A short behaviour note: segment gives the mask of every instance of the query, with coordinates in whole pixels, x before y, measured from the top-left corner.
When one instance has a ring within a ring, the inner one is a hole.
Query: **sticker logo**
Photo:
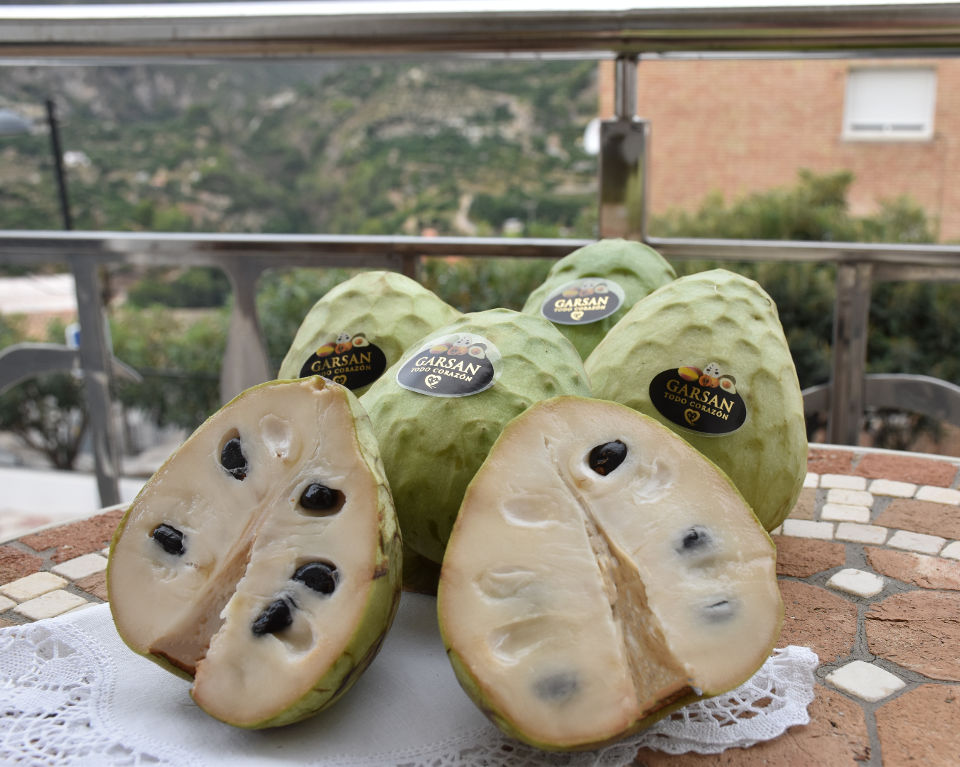
[[[615,313],[623,303],[625,294],[623,288],[612,280],[597,278],[584,278],[564,284],[546,299],[541,306],[541,314],[547,319],[557,324],[572,325],[582,325],[599,321]]]
[[[320,375],[353,390],[358,389],[371,383],[381,376],[388,364],[384,352],[376,345],[370,342],[363,333],[350,333],[345,331],[338,334],[334,340],[320,345],[306,361],[300,370],[300,377]]]
[[[492,386],[499,375],[501,368],[501,355],[496,346],[483,336],[472,334],[451,334],[430,339],[416,352],[402,362],[396,374],[397,384],[409,390],[436,397],[461,397],[479,393]]]
[[[724,374],[717,363],[712,362],[701,368],[691,365],[686,365],[660,373],[650,382],[649,393],[652,402],[660,414],[677,425],[705,435],[723,435],[737,430],[745,422],[747,414],[746,404],[737,390],[736,381],[733,375]]]

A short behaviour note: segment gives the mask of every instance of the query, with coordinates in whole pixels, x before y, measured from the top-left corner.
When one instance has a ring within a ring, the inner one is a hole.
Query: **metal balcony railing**
[[[0,66],[77,61],[95,65],[130,61],[246,57],[374,57],[411,55],[574,55],[616,60],[615,117],[602,125],[599,170],[599,236],[644,239],[670,260],[817,262],[837,268],[831,381],[804,393],[807,410],[828,413],[828,442],[856,443],[865,406],[899,406],[960,425],[960,386],[921,376],[865,376],[869,300],[873,283],[890,280],[960,281],[960,247],[649,238],[646,234],[646,147],[649,126],[636,116],[636,65],[643,57],[953,56],[960,53],[960,2],[785,2],[775,6],[751,0],[699,8],[695,3],[557,1],[549,5],[522,0],[450,3],[446,0],[358,0],[354,2],[295,2],[5,5],[0,8]],[[6,232],[0,232],[0,264],[68,263],[76,279],[81,342],[76,356],[84,373],[101,501],[105,506],[119,501],[117,444],[111,432],[109,380],[113,370],[105,335],[98,277],[100,267],[111,264],[217,266],[229,274],[235,297],[221,379],[222,398],[272,377],[254,302],[257,278],[268,268],[297,266],[393,268],[415,277],[420,259],[432,256],[557,258],[586,243],[579,240],[378,237],[138,234],[117,232]],[[0,383],[49,367],[51,360],[18,356],[19,370],[4,372],[0,357]]]

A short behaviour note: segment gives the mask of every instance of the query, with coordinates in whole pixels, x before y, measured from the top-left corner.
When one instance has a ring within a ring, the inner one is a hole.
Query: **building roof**
[[[77,307],[74,277],[70,274],[56,274],[52,275],[34,275],[22,277],[0,278],[0,314],[23,314],[56,313],[76,311]]]

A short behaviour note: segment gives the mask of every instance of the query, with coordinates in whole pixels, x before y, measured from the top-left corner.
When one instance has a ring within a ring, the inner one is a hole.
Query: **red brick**
[[[43,561],[41,557],[25,553],[12,546],[0,546],[0,585],[10,582],[39,571],[43,569]]]
[[[816,504],[816,489],[812,488],[803,488],[796,503],[788,516],[792,519],[812,520],[815,518]]]
[[[879,708],[875,715],[884,763],[892,765],[921,765],[925,767],[956,767],[960,758],[960,749],[957,744],[957,734],[960,730],[960,687],[951,685],[934,685],[926,684],[905,693]]]
[[[808,767],[814,762],[831,767],[859,767],[870,758],[870,748],[864,713],[858,705],[841,695],[818,684],[815,689],[816,696],[808,709],[810,723],[804,726],[794,726],[778,738],[757,744],[747,749],[729,749],[719,754],[701,755],[692,753],[674,756],[648,749],[639,750],[633,767],[758,767],[769,765],[780,767]]]
[[[952,592],[919,590],[895,595],[871,606],[865,618],[865,628],[870,652],[933,679],[960,683],[960,655],[956,652],[960,644],[960,593]]]
[[[86,577],[75,582],[76,586],[86,592],[91,594],[104,601],[108,600],[106,585],[106,572],[99,572]]]
[[[123,508],[100,514],[91,518],[53,528],[22,537],[20,542],[38,551],[44,551],[51,548],[56,548],[51,555],[52,562],[59,563],[81,555],[98,551],[109,545],[114,532],[124,513]]]
[[[889,453],[871,453],[863,456],[856,466],[855,473],[868,478],[881,478],[918,484],[950,487],[958,473],[958,465],[946,461]]]
[[[851,653],[856,635],[858,623],[857,606],[842,597],[815,586],[800,582],[783,580],[780,585],[785,611],[783,627],[777,646],[799,645],[808,647],[817,653],[821,663],[829,663],[845,657]]]
[[[878,573],[925,589],[960,590],[960,562],[909,552],[904,552],[868,547],[866,553],[869,565]]]
[[[772,536],[777,548],[777,575],[804,578],[822,571],[843,565],[846,557],[844,544],[827,541],[786,536]]]
[[[852,470],[853,459],[856,455],[853,451],[845,450],[831,450],[811,448],[808,453],[807,467],[809,472],[820,474],[851,474]]]
[[[901,529],[952,539],[960,539],[960,507],[908,499],[894,499],[875,520],[874,524],[892,528]]]

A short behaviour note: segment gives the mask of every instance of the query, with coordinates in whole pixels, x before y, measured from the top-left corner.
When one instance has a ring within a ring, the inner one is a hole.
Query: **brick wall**
[[[819,173],[847,169],[855,174],[848,198],[852,213],[862,215],[875,211],[878,199],[909,195],[939,223],[939,238],[944,242],[960,240],[960,59],[884,60],[824,60],[642,61],[638,68],[638,114],[652,123],[650,155],[650,206],[654,215],[672,208],[695,209],[709,192],[720,189],[728,200],[748,192],[792,185],[800,168],[808,168]],[[937,71],[937,96],[933,139],[926,141],[850,141],[841,136],[847,70],[854,66],[880,66],[934,66]],[[613,64],[605,61],[600,69],[601,117],[613,115]]]

